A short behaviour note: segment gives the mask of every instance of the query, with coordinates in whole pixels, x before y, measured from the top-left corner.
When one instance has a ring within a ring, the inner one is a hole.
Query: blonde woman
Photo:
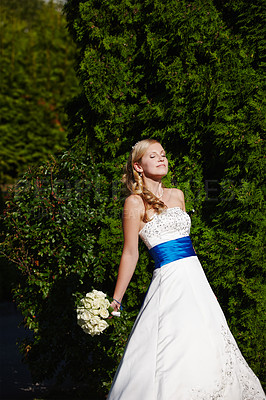
[[[265,396],[258,380],[243,358],[229,329],[222,311],[209,285],[193,247],[189,236],[191,220],[186,212],[184,196],[181,190],[164,188],[161,181],[168,171],[168,161],[163,147],[155,140],[148,139],[138,142],[132,149],[126,168],[124,179],[130,193],[125,202],[123,216],[124,244],[112,305],[116,312],[122,304],[124,294],[134,272],[138,259],[138,241],[141,236],[155,262],[155,268],[151,284],[133,328],[122,359],[115,376],[112,387],[108,396],[108,400],[264,400]]]

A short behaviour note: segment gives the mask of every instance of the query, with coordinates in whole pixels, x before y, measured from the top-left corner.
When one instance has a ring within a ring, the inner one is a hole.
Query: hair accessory
[[[140,141],[136,142],[132,147],[132,150],[134,150],[134,149],[137,145],[137,144],[141,142]]]

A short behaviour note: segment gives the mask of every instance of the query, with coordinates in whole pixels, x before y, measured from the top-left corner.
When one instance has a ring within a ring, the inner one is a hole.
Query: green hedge
[[[0,39],[1,43],[0,64],[1,85],[0,96],[0,112],[1,116],[0,125],[0,184],[14,183],[27,169],[29,165],[37,164],[48,159],[50,154],[57,154],[65,149],[67,145],[67,116],[65,112],[65,105],[73,96],[79,93],[79,87],[74,68],[76,48],[66,28],[66,21],[55,1],[47,3],[41,0],[1,0],[0,8],[1,22]]]
[[[108,385],[114,373],[139,307],[150,280],[151,270],[147,272],[147,254],[142,255],[135,278],[130,287],[123,318],[118,319],[115,327],[109,327],[107,331],[99,337],[90,337],[83,332],[76,322],[76,304],[83,295],[94,288],[105,292],[112,296],[122,247],[121,214],[122,202],[111,198],[112,184],[100,175],[92,157],[68,153],[64,153],[60,159],[28,171],[24,177],[14,189],[12,197],[7,203],[4,220],[7,231],[2,250],[16,264],[21,276],[20,281],[14,292],[14,298],[24,317],[24,325],[34,333],[21,343],[21,349],[25,360],[28,364],[34,381],[38,381],[55,376],[61,381],[70,377],[75,383],[85,382],[98,391]]]

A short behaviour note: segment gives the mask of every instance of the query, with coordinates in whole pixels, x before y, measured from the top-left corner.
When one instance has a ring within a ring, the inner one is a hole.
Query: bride
[[[129,338],[124,354],[115,376],[108,396],[109,400],[261,400],[266,399],[259,381],[245,361],[230,331],[222,311],[211,289],[192,245],[189,235],[191,221],[185,210],[185,200],[181,190],[163,188],[161,180],[168,172],[168,163],[164,149],[159,142],[151,139],[139,141],[133,148],[126,166],[125,182],[131,194],[125,201],[123,216],[124,244],[112,305],[115,311],[120,308],[124,294],[134,272],[138,259],[138,238],[141,237],[155,261],[155,268],[150,286]]]

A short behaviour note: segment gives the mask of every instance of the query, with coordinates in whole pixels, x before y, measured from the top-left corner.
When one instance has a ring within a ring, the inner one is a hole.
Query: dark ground
[[[70,393],[69,388],[61,391],[54,387],[52,382],[37,384],[32,383],[31,377],[26,365],[22,362],[18,347],[15,342],[26,336],[26,332],[24,328],[18,326],[22,320],[21,314],[17,310],[13,302],[2,302],[0,305],[0,400],[43,400],[41,399],[49,400],[64,400],[69,399],[76,400],[101,400],[90,396],[89,389],[85,398]]]
[[[20,354],[16,343],[18,339],[25,337],[26,333],[23,327],[18,327],[18,326],[22,319],[20,314],[13,303],[5,302],[0,303],[0,353],[1,357],[0,372],[0,390],[1,400],[9,400],[32,399],[43,392],[45,392],[45,386],[42,391],[41,386],[36,386],[32,384],[31,377],[26,365],[22,363]]]

